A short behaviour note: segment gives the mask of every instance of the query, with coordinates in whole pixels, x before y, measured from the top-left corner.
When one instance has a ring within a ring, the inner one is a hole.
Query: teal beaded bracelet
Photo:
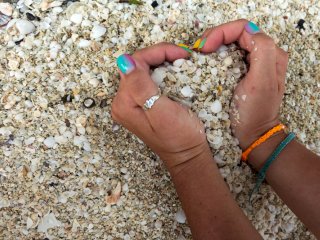
[[[279,155],[290,142],[295,138],[295,134],[291,132],[278,146],[268,159],[267,159],[265,163],[258,173],[258,177],[257,182],[255,185],[255,186],[250,193],[249,198],[250,203],[251,203],[251,199],[254,192],[258,191],[262,183],[265,179],[266,175],[266,172],[272,163]]]

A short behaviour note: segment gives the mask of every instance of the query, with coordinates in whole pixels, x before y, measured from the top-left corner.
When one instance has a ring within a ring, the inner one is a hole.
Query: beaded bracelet
[[[286,146],[295,138],[295,134],[291,132],[278,146],[268,159],[267,159],[265,163],[258,173],[258,177],[257,182],[255,186],[252,190],[249,195],[249,200],[251,203],[251,198],[254,192],[259,190],[260,187],[266,176],[266,172],[270,166],[272,162],[276,159]]]
[[[258,146],[265,142],[267,140],[276,133],[286,128],[285,127],[283,124],[278,124],[278,125],[274,127],[267,132],[257,140],[248,148],[242,153],[242,158],[241,156],[242,161],[247,161],[249,155],[252,151],[254,149]]]

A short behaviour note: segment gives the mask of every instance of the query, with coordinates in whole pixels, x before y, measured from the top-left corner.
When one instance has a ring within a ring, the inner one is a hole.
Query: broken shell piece
[[[44,215],[39,224],[38,227],[37,231],[40,232],[44,232],[46,233],[48,229],[56,227],[58,227],[62,226],[62,223],[56,219],[54,213],[46,213],[48,214]]]
[[[11,19],[12,18],[1,13],[0,14],[0,27],[3,26],[5,26]]]
[[[11,16],[13,12],[13,8],[11,4],[2,2],[0,4],[0,12],[7,16]]]
[[[95,25],[92,29],[90,36],[91,39],[96,39],[101,37],[105,34],[107,29],[104,26],[100,25]]]
[[[61,99],[63,103],[72,102],[72,101],[74,98],[74,96],[70,94],[66,94],[68,95],[63,96]]]
[[[102,99],[99,106],[101,107],[99,108],[103,108],[107,106],[108,104],[108,99],[106,98],[107,99]]]
[[[117,203],[120,197],[121,193],[121,182],[118,182],[116,188],[112,190],[111,194],[105,197],[105,200],[107,204],[113,205]]]
[[[85,48],[90,46],[91,42],[91,41],[84,39],[80,39],[79,44],[78,42],[78,47],[81,48]]]
[[[211,111],[214,113],[218,113],[222,111],[222,105],[220,101],[219,100],[215,100],[212,104],[211,107]]]
[[[186,86],[182,88],[181,91],[182,95],[185,97],[192,97],[193,93],[192,90],[190,86]]]
[[[19,21],[18,19],[15,25],[17,29],[21,35],[26,35],[34,31],[35,31],[35,25],[29,21],[23,19],[19,19]]]
[[[44,11],[48,10],[50,8],[57,7],[62,5],[62,2],[57,1],[49,2],[49,0],[43,0],[40,5],[41,10]]]
[[[80,24],[82,22],[83,18],[82,14],[77,13],[73,14],[70,18],[70,21],[76,24]]]
[[[184,224],[186,221],[186,216],[183,210],[181,209],[175,214],[175,218],[178,223]]]
[[[228,67],[228,66],[232,65],[233,61],[233,60],[230,56],[226,58],[225,58],[223,62],[224,65]]]
[[[33,225],[34,223],[32,219],[28,217],[27,219],[26,226],[27,224],[27,229],[30,229]]]

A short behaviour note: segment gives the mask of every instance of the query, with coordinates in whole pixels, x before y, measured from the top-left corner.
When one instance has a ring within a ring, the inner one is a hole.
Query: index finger
[[[133,57],[136,61],[138,65],[141,64],[140,68],[141,67],[148,71],[150,66],[157,66],[161,64],[166,61],[172,62],[173,61],[177,59],[186,58],[190,56],[190,53],[186,50],[185,49],[173,44],[163,42],[137,51],[132,55]]]
[[[216,50],[223,44],[230,44],[237,41],[240,45],[240,47],[250,52],[253,50],[252,39],[253,35],[248,33],[245,29],[249,21],[244,19],[234,21],[224,24],[220,25],[208,31],[203,35],[202,39],[206,38],[205,44],[200,51],[204,53],[208,53],[212,52]],[[255,29],[257,34],[258,30],[259,29]]]
[[[248,74],[253,82],[257,82],[261,86],[274,86],[278,84],[276,80],[277,72],[277,60],[276,56],[277,48],[272,38],[261,32],[259,28],[253,23],[246,20],[239,20],[227,23],[214,28],[212,30],[205,33],[202,39],[206,38],[205,43],[201,49],[201,52],[209,53],[214,51],[223,44],[229,44],[235,42],[239,43],[240,47],[250,52],[250,68]]]

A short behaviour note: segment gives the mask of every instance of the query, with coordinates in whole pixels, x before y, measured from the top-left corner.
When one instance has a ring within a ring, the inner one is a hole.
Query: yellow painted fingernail
[[[180,47],[181,47],[181,48],[190,53],[192,53],[192,50],[189,48],[190,47],[184,44],[180,44],[182,43],[176,45]]]
[[[183,47],[188,48],[190,47],[185,44],[179,43],[181,44],[177,44],[179,47]]]
[[[200,38],[194,43],[193,48],[194,49],[198,49],[201,43],[201,38]]]

